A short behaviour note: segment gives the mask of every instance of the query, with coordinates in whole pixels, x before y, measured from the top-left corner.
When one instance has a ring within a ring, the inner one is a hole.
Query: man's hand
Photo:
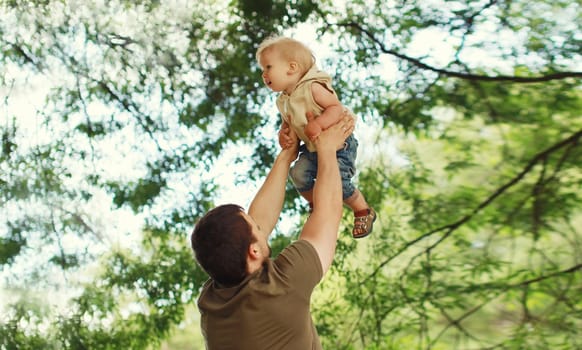
[[[320,134],[314,141],[314,143],[319,153],[325,149],[331,148],[335,151],[344,147],[344,143],[345,141],[353,131],[355,127],[355,120],[350,113],[343,113],[340,121],[322,132]]]

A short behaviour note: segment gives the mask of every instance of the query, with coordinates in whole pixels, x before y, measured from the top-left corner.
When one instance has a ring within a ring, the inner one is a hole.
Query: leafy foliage
[[[198,217],[215,204],[223,188],[215,173],[229,152],[237,153],[228,169],[241,189],[262,178],[276,153],[275,131],[280,118],[267,107],[274,101],[261,86],[254,54],[259,41],[274,33],[292,33],[303,39],[300,28],[313,28],[321,42],[328,43],[333,52],[317,61],[333,74],[342,101],[362,117],[360,123],[378,129],[369,139],[361,139],[359,186],[379,214],[374,235],[356,243],[349,236],[352,215],[346,213],[333,271],[314,296],[316,324],[327,349],[571,348],[581,348],[581,174],[582,96],[580,85],[580,3],[568,1],[350,1],[342,5],[327,1],[193,1],[173,2],[118,0],[101,4],[75,1],[2,1],[0,73],[4,117],[1,124],[0,183],[0,258],[5,302],[0,330],[0,348],[39,349],[145,349],[157,347],[181,325],[206,276],[193,262],[187,237]],[[286,215],[299,219],[306,209],[289,185],[285,206]],[[273,236],[273,252],[279,252],[296,234],[296,227]],[[139,239],[124,225],[130,216],[141,220]],[[47,302],[45,292],[71,293],[62,303]],[[13,106],[25,106],[34,101],[34,108],[19,114]],[[396,143],[398,154],[386,153]]]

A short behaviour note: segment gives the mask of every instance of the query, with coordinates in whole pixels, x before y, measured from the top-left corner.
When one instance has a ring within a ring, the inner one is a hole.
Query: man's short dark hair
[[[211,210],[197,222],[191,236],[191,244],[197,261],[212,279],[224,286],[232,286],[241,282],[247,274],[247,249],[253,241],[252,231],[250,225],[242,215],[244,211],[242,207],[232,204],[218,206]]]

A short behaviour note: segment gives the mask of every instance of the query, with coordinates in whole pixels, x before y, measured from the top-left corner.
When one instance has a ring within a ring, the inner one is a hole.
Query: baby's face
[[[290,67],[290,63],[274,50],[267,50],[260,56],[260,64],[263,71],[262,76],[265,85],[275,92],[279,92],[293,88],[295,83],[292,78]]]

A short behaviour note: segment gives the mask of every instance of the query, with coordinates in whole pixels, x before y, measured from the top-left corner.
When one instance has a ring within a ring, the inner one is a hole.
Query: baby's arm
[[[321,131],[326,129],[332,125],[336,124],[341,118],[343,107],[336,94],[328,90],[322,85],[314,82],[311,86],[311,91],[315,102],[325,109],[322,114],[315,118],[308,121],[308,123],[305,128],[305,134],[313,141],[321,132]]]

